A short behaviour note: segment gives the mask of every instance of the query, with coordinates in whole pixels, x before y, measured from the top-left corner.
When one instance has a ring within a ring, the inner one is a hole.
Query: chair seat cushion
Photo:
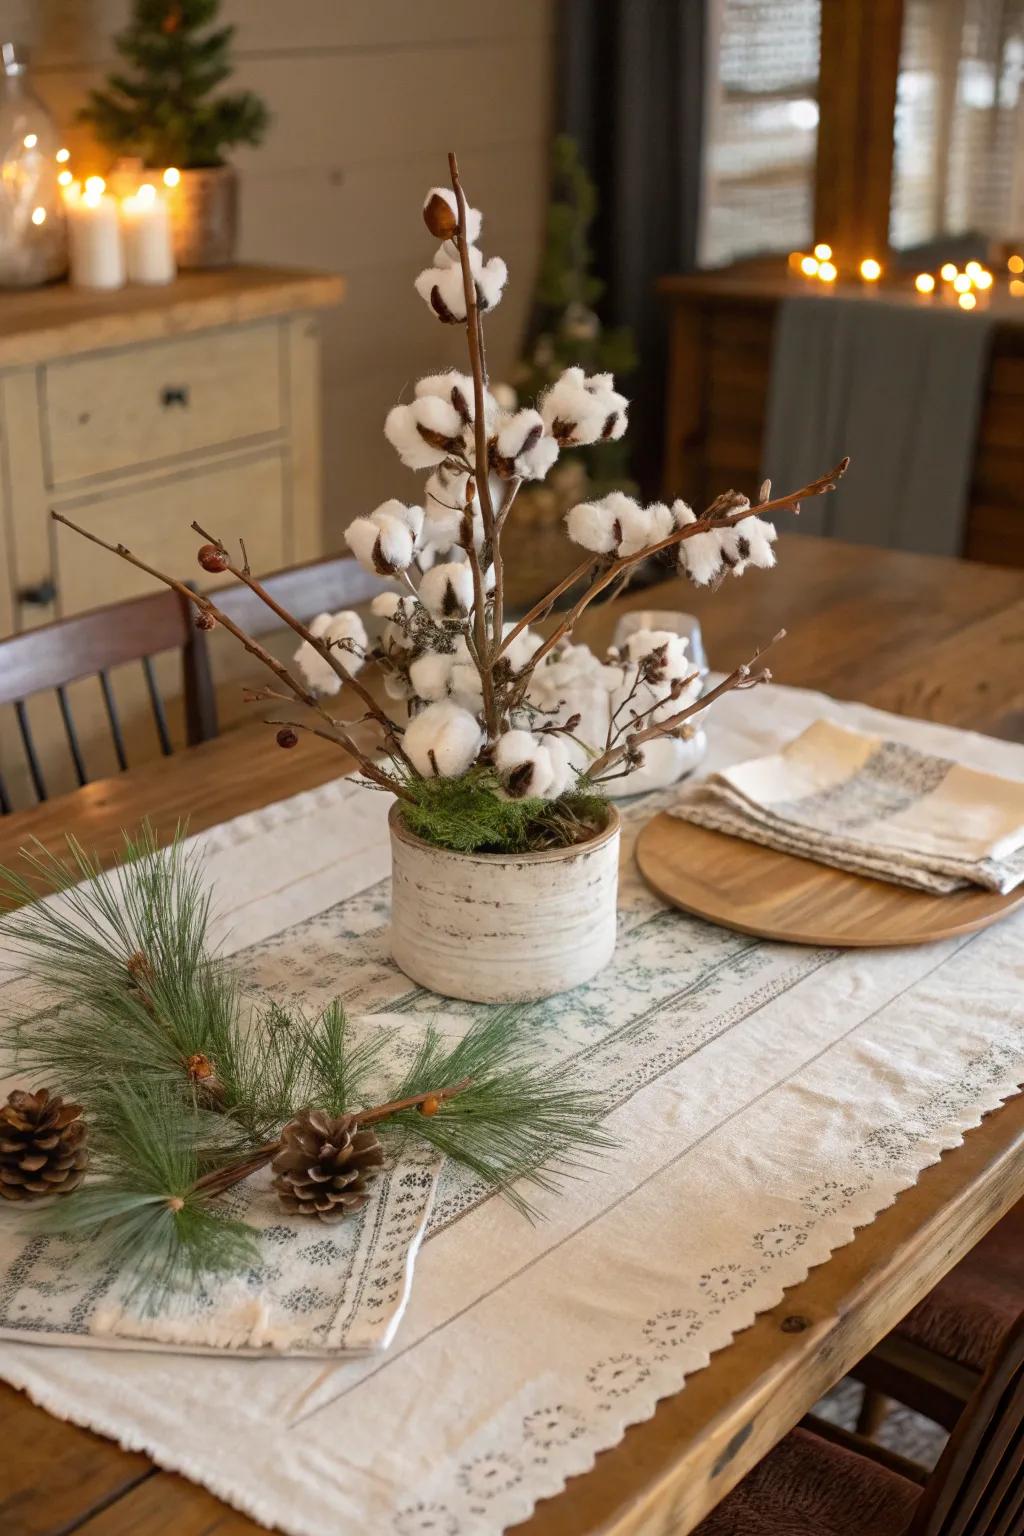
[[[694,1536],[902,1536],[910,1522],[921,1491],[917,1485],[868,1458],[799,1428],[785,1438],[696,1529]]]
[[[1006,1332],[1024,1308],[1024,1200],[1017,1205],[933,1289],[900,1324],[895,1333],[938,1355],[982,1373],[986,1369]]]

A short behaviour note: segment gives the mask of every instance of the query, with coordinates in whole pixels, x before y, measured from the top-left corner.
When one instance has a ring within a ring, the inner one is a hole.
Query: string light
[[[835,281],[837,274],[837,268],[830,260],[824,260],[819,263],[818,268],[818,276],[823,282],[828,283]]]
[[[953,280],[953,285],[954,291],[961,295],[966,294],[970,289],[972,285],[970,276],[965,272],[956,274]]]
[[[1012,273],[1017,274],[1024,273],[1024,258],[1019,254],[1012,254],[1007,261],[1008,270]]]
[[[59,173],[57,179],[60,186],[69,186],[74,179],[70,170],[66,169]]]
[[[180,183],[181,177],[180,169],[169,167],[163,172],[163,184],[169,188],[175,187]]]
[[[34,225],[39,226],[45,222],[47,215],[46,210],[43,206],[38,206],[32,211],[31,220]]]
[[[64,164],[68,162],[70,158],[70,150],[62,146],[56,153],[55,158],[58,163]]]
[[[976,280],[983,270],[981,264],[976,260],[972,260],[967,262],[964,269],[966,274],[972,281]]]
[[[986,290],[992,287],[993,281],[993,276],[991,272],[986,269],[982,269],[975,279],[975,286],[980,290]]]
[[[803,257],[800,263],[800,269],[807,277],[812,277],[819,273],[819,263],[815,257],[809,255]]]
[[[915,287],[918,292],[924,294],[930,294],[934,291],[936,284],[934,276],[930,273],[922,272],[915,279]]]
[[[38,143],[38,135],[34,133],[29,133],[23,137],[23,146],[27,149],[34,149]]]
[[[861,277],[866,281],[871,282],[877,281],[881,277],[882,269],[880,264],[875,258],[866,258],[861,261],[859,269]]]
[[[954,263],[950,262],[945,262],[940,269],[940,275],[943,281],[949,282],[953,282],[958,274],[958,269]]]
[[[972,310],[975,306],[977,301],[975,295],[971,292],[967,291],[960,293],[958,300],[960,307],[965,310]]]
[[[814,246],[814,255],[819,262],[828,261],[832,258],[833,252],[829,244],[822,242]]]

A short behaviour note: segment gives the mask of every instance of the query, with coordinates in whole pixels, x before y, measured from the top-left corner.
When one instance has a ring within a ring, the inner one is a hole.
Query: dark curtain
[[[608,323],[631,325],[636,337],[641,366],[624,387],[634,402],[629,429],[634,473],[649,494],[660,490],[667,356],[667,307],[655,291],[658,277],[696,266],[701,173],[706,0],[562,0],[556,111],[557,127],[575,138],[598,189],[600,204],[594,239],[597,272],[609,285],[601,310]]]

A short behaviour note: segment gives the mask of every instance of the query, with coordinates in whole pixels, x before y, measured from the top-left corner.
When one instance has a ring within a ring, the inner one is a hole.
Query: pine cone
[[[284,1209],[293,1214],[313,1215],[326,1222],[335,1222],[360,1209],[369,1199],[368,1189],[383,1162],[383,1148],[372,1130],[360,1130],[355,1115],[345,1114],[335,1117],[316,1109],[305,1109],[282,1129],[280,1150],[273,1159],[274,1185]]]
[[[82,1107],[65,1101],[41,1088],[35,1094],[15,1089],[9,1094],[6,1104],[0,1106],[0,1197],[13,1201],[30,1200],[47,1195],[71,1193],[83,1180],[90,1159],[86,1145],[87,1127],[81,1119]]]

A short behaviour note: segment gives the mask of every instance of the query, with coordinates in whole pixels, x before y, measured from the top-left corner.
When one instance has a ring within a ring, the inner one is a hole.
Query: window
[[[814,168],[817,140],[820,0],[711,0],[709,22],[709,59],[706,116],[707,145],[700,243],[700,264],[716,266],[756,253],[786,251],[809,244],[813,227]]]
[[[976,231],[995,238],[1013,239],[1024,231],[1024,0],[906,0],[902,50],[898,77],[890,235],[892,246],[902,248]]]

